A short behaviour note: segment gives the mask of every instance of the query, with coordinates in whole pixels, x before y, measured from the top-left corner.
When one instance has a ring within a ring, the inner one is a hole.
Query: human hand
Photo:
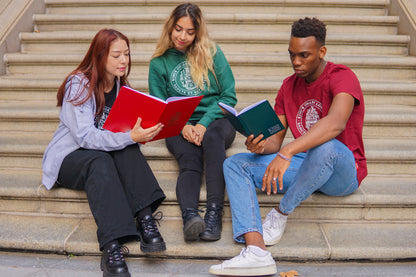
[[[159,123],[154,126],[144,129],[141,126],[142,119],[139,117],[136,122],[130,133],[132,140],[138,143],[142,142],[146,142],[152,140],[162,129],[164,124],[160,123]]]
[[[186,124],[182,130],[182,135],[184,139],[191,143],[196,144],[197,144],[197,132],[195,126],[187,124],[187,126]]]
[[[288,161],[278,155],[277,155],[267,167],[262,179],[262,191],[266,191],[267,195],[270,195],[273,188],[273,193],[276,194],[277,192],[277,183],[279,183],[279,190],[283,190],[283,177],[285,172],[289,166],[290,165],[290,161]],[[291,158],[293,156],[290,156],[290,160]]]
[[[262,140],[263,138],[263,133],[256,137],[255,138],[253,134],[248,137],[247,138],[245,143],[247,150],[248,150],[253,153],[261,154],[264,152],[265,148],[264,149],[266,142],[267,139]]]
[[[196,145],[201,146],[202,144],[203,139],[206,129],[207,128],[203,125],[201,124],[197,124],[195,125],[196,135]]]

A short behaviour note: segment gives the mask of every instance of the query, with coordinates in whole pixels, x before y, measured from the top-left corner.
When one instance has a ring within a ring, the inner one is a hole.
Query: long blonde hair
[[[195,30],[196,35],[194,41],[188,48],[186,52],[187,60],[189,66],[192,79],[198,88],[204,90],[204,79],[207,83],[208,87],[211,85],[208,77],[209,70],[213,73],[215,78],[215,73],[213,67],[213,57],[216,52],[216,45],[209,37],[205,22],[200,9],[197,5],[190,3],[185,3],[176,7],[172,12],[170,16],[166,21],[160,38],[157,43],[155,52],[151,58],[155,58],[163,55],[167,49],[174,47],[171,37],[173,29],[180,18],[187,16],[192,20]]]

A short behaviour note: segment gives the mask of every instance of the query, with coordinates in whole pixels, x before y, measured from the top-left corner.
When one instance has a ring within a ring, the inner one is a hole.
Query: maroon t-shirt
[[[318,120],[327,115],[335,95],[343,92],[352,95],[355,99],[355,106],[343,132],[339,134],[336,138],[347,146],[353,153],[356,161],[357,173],[357,177],[359,184],[367,175],[367,167],[363,142],[362,134],[364,115],[364,105],[363,94],[358,80],[355,74],[346,66],[327,62],[325,69],[318,79],[313,82],[308,84],[304,78],[297,77],[295,74],[285,79],[280,89],[276,98],[275,109],[277,115],[285,115],[290,129],[296,139],[297,138],[307,132]]]

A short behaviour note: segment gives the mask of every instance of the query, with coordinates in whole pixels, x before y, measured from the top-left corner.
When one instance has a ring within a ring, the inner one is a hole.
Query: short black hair
[[[312,36],[314,36],[315,37],[317,41],[321,43],[321,46],[325,45],[326,33],[326,26],[323,22],[316,18],[312,18],[306,17],[304,19],[300,19],[296,21],[292,24],[291,35],[291,36],[301,38]]]

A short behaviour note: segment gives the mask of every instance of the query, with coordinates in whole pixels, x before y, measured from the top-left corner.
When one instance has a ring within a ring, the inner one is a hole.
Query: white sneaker
[[[239,255],[229,260],[224,261],[222,264],[214,265],[210,267],[209,271],[211,274],[227,276],[255,276],[272,275],[277,273],[277,269],[276,264],[270,252],[266,251],[267,255],[263,256],[259,256],[255,254],[253,250],[258,247],[249,245],[242,250]],[[264,251],[260,247],[259,250]]]
[[[286,224],[287,220],[287,216],[283,215],[278,212],[273,208],[267,215],[262,225],[263,229],[263,238],[266,246],[269,246],[277,244],[280,241],[285,229]]]

